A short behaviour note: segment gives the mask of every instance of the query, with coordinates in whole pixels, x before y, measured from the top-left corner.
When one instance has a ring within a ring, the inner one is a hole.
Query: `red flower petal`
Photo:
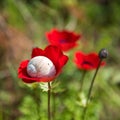
[[[88,70],[96,69],[98,66],[100,59],[96,53],[85,54],[79,51],[75,53],[75,60],[74,61],[75,63],[79,69]],[[102,61],[101,66],[105,65],[105,62],[103,62]]]
[[[27,69],[26,71],[29,60],[24,60],[26,61],[21,62],[20,66],[18,70],[18,76],[20,79],[21,77],[23,81],[27,83],[40,82],[48,82],[53,80],[53,78],[54,80],[56,76],[52,77],[40,78],[34,78],[30,77],[27,73]]]
[[[29,76],[27,74],[26,68],[28,64],[29,60],[26,60],[21,62],[19,67],[18,70],[18,77],[21,78],[25,76]]]
[[[61,48],[63,51],[67,51],[77,46],[77,43],[73,42],[75,43],[68,43],[70,44],[66,43],[63,45],[61,43]]]
[[[39,56],[43,56],[44,55],[44,51],[42,49],[38,48],[33,48],[31,57],[33,58],[34,57]]]
[[[59,61],[59,67],[61,68],[65,65],[68,60],[68,57],[63,55],[60,59],[59,57],[58,63]]]
[[[30,77],[27,73],[27,67],[29,60],[24,60],[26,61],[21,62],[20,67],[18,69],[18,77],[22,79],[23,81],[27,83],[40,82],[49,82],[53,80],[57,77],[60,72],[62,68],[66,63],[68,59],[68,57],[64,55],[63,54],[61,50],[59,50],[61,49],[55,46],[51,45],[49,46],[44,50],[38,48],[34,48],[32,52],[32,57],[40,56],[44,56],[49,58],[53,63],[55,65],[56,71],[56,75],[52,77],[36,78]]]
[[[55,46],[52,45],[48,46],[45,50],[45,56],[49,58],[54,64],[56,67],[57,73],[63,66],[64,65],[65,65],[68,59],[68,57],[64,55],[63,54],[61,50],[59,50],[61,49]],[[60,62],[60,60],[61,60],[61,61]]]
[[[68,30],[59,31],[56,29],[52,29],[51,31],[46,33],[46,36],[49,42],[53,45],[59,46],[63,51],[67,51],[73,48],[77,45],[76,42],[81,36],[81,35],[73,33],[75,32],[66,31]]]

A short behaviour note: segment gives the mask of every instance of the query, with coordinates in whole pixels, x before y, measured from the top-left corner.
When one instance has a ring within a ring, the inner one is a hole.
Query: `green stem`
[[[80,92],[81,92],[83,87],[85,75],[86,75],[86,71],[83,71],[83,72],[80,83],[81,83],[80,86]]]
[[[50,103],[50,97],[51,91],[50,82],[48,82],[48,120],[51,120],[51,116]]]
[[[83,113],[82,120],[85,120],[86,113],[88,106],[88,102],[91,96],[91,93],[95,79],[101,64],[102,60],[100,60],[97,68],[94,75],[89,89],[87,97],[86,105],[83,111]]]

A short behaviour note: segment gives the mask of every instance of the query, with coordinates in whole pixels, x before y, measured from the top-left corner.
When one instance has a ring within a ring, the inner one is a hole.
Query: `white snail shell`
[[[47,77],[52,77],[56,74],[56,70],[54,65],[51,60],[44,56],[39,56],[32,58],[29,62],[27,68],[27,72],[29,76],[34,77],[40,78]]]

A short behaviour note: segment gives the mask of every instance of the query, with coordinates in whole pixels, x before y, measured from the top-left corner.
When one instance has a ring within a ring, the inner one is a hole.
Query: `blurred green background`
[[[53,28],[70,30],[82,34],[82,38],[79,42],[79,46],[67,53],[70,58],[62,73],[53,84],[53,89],[55,97],[55,105],[53,104],[55,108],[55,120],[82,120],[81,117],[83,107],[82,106],[82,101],[87,92],[90,82],[95,71],[89,71],[85,77],[85,81],[82,95],[79,92],[80,79],[82,75],[82,71],[77,70],[73,62],[74,51],[80,50],[87,53],[92,52],[98,52],[102,48],[106,48],[109,52],[109,56],[107,60],[106,59],[107,64],[105,67],[101,68],[97,76],[94,87],[92,92],[93,96],[92,100],[89,106],[87,114],[87,120],[120,120],[120,54],[119,56],[120,50],[120,0],[109,1],[111,0],[0,0],[0,64],[1,62],[0,69],[0,120],[38,120],[38,114],[41,120],[47,120],[47,93],[38,88],[30,88],[21,81],[17,76],[17,71],[20,61],[30,58],[31,51],[33,47],[37,46],[43,48],[48,44],[47,40],[45,36],[45,32],[49,31]]]

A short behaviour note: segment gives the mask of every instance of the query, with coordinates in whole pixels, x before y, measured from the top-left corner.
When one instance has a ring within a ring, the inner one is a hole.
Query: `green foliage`
[[[81,82],[81,78],[83,73],[84,72],[77,69],[73,62],[74,52],[78,50],[89,52],[94,51],[98,52],[102,48],[107,48],[109,52],[109,57],[107,61],[106,67],[100,69],[97,76],[93,89],[92,94],[92,99],[90,100],[86,116],[86,120],[119,120],[120,118],[119,112],[120,108],[120,77],[119,72],[120,62],[120,58],[119,54],[120,50],[120,33],[119,35],[120,27],[120,5],[118,1],[109,1],[109,5],[105,6],[103,3],[91,0],[86,0],[84,1],[80,0],[72,1],[74,0],[63,1],[51,0],[47,1],[43,0],[33,0],[35,1],[23,0],[19,1],[15,0],[6,0],[1,2],[3,7],[2,11],[7,17],[7,21],[10,26],[18,28],[26,34],[27,37],[28,33],[30,38],[33,39],[33,46],[37,44],[37,47],[43,47],[48,44],[45,36],[45,32],[50,30],[51,28],[55,27],[59,29],[64,28],[69,28],[78,32],[81,32],[82,36],[78,47],[65,54],[69,55],[69,60],[67,64],[60,75],[52,84],[52,103],[51,107],[55,114],[55,120],[82,120],[82,115],[85,104],[86,98],[91,81],[92,78],[95,71],[91,71],[86,74],[82,94],[79,90]],[[40,85],[33,84],[33,87],[24,85],[17,77],[17,69],[18,65],[11,63],[7,65],[7,69],[9,70],[10,76],[8,79],[8,84],[5,77],[4,79],[2,74],[0,74],[0,120],[47,120],[47,92],[43,92],[40,88]],[[11,80],[15,89],[9,91],[10,82]],[[16,104],[15,100],[18,96],[19,93],[20,95],[19,99]],[[9,99],[12,101],[9,106]],[[13,114],[18,117],[13,118]],[[17,104],[14,109],[13,106]],[[106,118],[110,115],[109,119]],[[8,87],[3,87],[6,85]],[[44,88],[46,86],[41,86]],[[16,111],[12,113],[13,110]]]
[[[14,0],[6,0],[4,4],[5,4],[5,11],[7,15],[8,11],[9,11],[8,17],[10,18],[8,20],[9,24],[10,24],[20,29],[23,29],[25,25],[24,20],[21,14],[20,13],[20,12],[15,3]]]
[[[29,96],[26,96],[23,100],[21,105],[20,106],[19,110],[20,110],[23,115],[23,116],[18,119],[19,120],[28,120],[26,119],[33,120],[34,119],[35,120],[39,119],[37,118],[39,117],[37,111],[38,113],[37,109],[40,109],[36,107],[38,107],[35,102],[33,98]]]

